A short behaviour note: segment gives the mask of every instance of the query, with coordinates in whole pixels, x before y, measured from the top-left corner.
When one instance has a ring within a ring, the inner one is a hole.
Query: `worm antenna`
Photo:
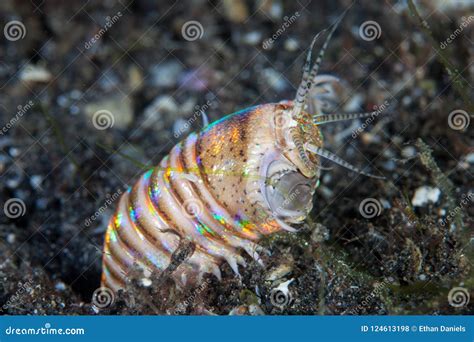
[[[306,144],[305,147],[307,150],[317,155],[332,161],[337,164],[346,168],[352,171],[372,178],[379,179],[385,179],[385,177],[378,176],[367,173],[360,169],[350,164],[331,152],[328,151],[324,149],[311,144]]]
[[[318,72],[323,58],[328,45],[331,39],[333,34],[347,11],[347,9],[338,19],[331,29],[325,40],[316,60],[316,61],[312,68],[310,67],[311,63],[311,55],[313,47],[315,43],[321,34],[327,30],[320,31],[314,38],[309,49],[304,67],[303,79],[298,89],[297,94],[295,99],[295,103],[292,115],[293,118],[297,118],[300,114],[302,110],[306,100],[307,95]]]
[[[316,125],[320,125],[329,123],[342,121],[356,119],[369,117],[378,115],[381,112],[375,111],[371,111],[373,112],[353,113],[331,114],[322,114],[313,116],[313,123]]]
[[[345,15],[345,11],[337,20],[329,32],[323,44],[317,57],[316,61],[313,66],[309,77],[310,82],[313,83],[316,81],[315,79],[318,75],[319,70],[326,51],[330,41],[334,33]]]
[[[303,75],[302,80],[298,88],[293,109],[292,116],[294,118],[298,117],[302,110],[305,102],[306,96],[311,85],[311,81],[309,80],[309,76],[311,68],[311,58],[313,47],[316,42],[320,36],[320,35],[326,31],[324,30],[317,34],[313,39],[308,51],[303,69]]]

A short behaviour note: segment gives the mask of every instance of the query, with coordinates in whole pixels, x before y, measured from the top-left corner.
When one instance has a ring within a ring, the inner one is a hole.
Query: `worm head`
[[[304,176],[311,179],[319,177],[319,156],[307,152],[304,147],[309,144],[322,147],[323,143],[322,135],[318,127],[312,123],[312,117],[307,112],[301,111],[297,116],[293,115],[293,107],[290,101],[290,104],[281,105],[275,116],[276,135],[279,146],[285,156],[298,170]]]
[[[287,158],[298,167],[299,171],[307,178],[319,178],[320,166],[318,157],[324,157],[356,172],[371,176],[346,162],[328,151],[324,150],[322,136],[318,126],[330,122],[367,117],[371,113],[355,113],[328,115],[323,114],[325,108],[320,108],[323,103],[328,103],[330,109],[330,104],[338,99],[337,93],[329,85],[339,82],[337,78],[318,74],[325,51],[332,36],[345,13],[345,11],[329,31],[314,64],[311,67],[311,57],[314,44],[325,31],[318,33],[314,38],[309,48],[303,70],[302,80],[297,90],[295,100],[284,103],[284,108],[274,116],[276,121],[281,123],[282,128],[276,134]],[[314,97],[316,108],[312,108],[307,99],[310,91]],[[312,116],[307,112],[307,108],[312,112]]]
[[[269,153],[263,162],[266,182],[264,189],[265,198],[272,213],[279,220],[280,226],[286,227],[287,231],[292,229],[285,223],[298,223],[305,219],[312,207],[312,200],[319,174],[319,157],[304,150],[304,144],[309,143],[319,146],[323,145],[318,127],[312,124],[306,125],[292,118],[292,102],[277,104],[274,109],[274,122],[276,141],[276,149]],[[311,117],[307,113],[303,118],[311,121]]]

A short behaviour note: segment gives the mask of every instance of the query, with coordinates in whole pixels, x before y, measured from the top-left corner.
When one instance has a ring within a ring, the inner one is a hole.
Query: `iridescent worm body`
[[[107,229],[104,248],[102,285],[115,290],[126,287],[127,276],[136,264],[149,272],[165,270],[170,264],[173,255],[183,238],[193,243],[195,248],[190,257],[180,264],[171,274],[179,286],[201,282],[203,274],[210,273],[221,279],[220,265],[226,261],[235,273],[239,275],[239,265],[245,266],[244,252],[261,264],[259,240],[262,236],[283,230],[296,231],[292,226],[303,222],[311,210],[313,195],[320,175],[320,157],[327,158],[354,171],[367,174],[350,165],[323,148],[322,136],[318,126],[323,123],[368,116],[372,113],[324,115],[319,112],[311,115],[304,110],[306,98],[313,85],[323,82],[326,76],[317,76],[322,56],[329,40],[337,25],[333,26],[315,63],[311,69],[311,50],[318,36],[314,39],[307,56],[302,81],[295,100],[256,106],[230,115],[205,127],[201,132],[192,134],[176,145],[157,167],[143,174],[133,187],[122,196]]]

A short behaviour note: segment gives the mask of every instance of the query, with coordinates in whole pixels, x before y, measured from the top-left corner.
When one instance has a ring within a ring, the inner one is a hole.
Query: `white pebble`
[[[260,32],[254,31],[252,32],[250,32],[244,35],[243,40],[243,42],[249,45],[256,45],[260,42],[262,38],[262,34]]]
[[[401,153],[404,158],[410,158],[415,156],[416,155],[416,151],[415,147],[411,146],[408,146],[402,149]]]
[[[263,71],[263,76],[268,85],[273,89],[278,92],[280,92],[286,89],[287,88],[287,84],[281,73],[280,73],[275,70],[271,68],[268,68]]]
[[[181,73],[183,69],[182,65],[174,61],[164,62],[158,65],[154,65],[149,72],[151,77],[151,81],[152,85],[160,87],[171,87],[175,85],[178,79],[178,77]]]
[[[151,280],[147,278],[143,278],[142,280],[141,278],[141,282],[143,286],[147,287],[151,286],[152,282]]]
[[[465,160],[470,164],[474,164],[474,151],[473,153],[469,153],[469,154],[465,156]]]
[[[15,234],[11,233],[10,234],[9,233],[7,237],[7,241],[9,244],[13,244],[15,242],[16,238]]]
[[[440,189],[438,188],[431,187],[427,186],[421,186],[416,190],[414,195],[412,199],[412,205],[416,207],[420,207],[425,205],[431,202],[432,203],[436,203],[438,200],[441,193]]]
[[[30,178],[30,182],[31,186],[35,189],[39,189],[43,180],[43,177],[39,175],[35,175]]]
[[[255,316],[265,315],[264,311],[257,305],[253,304],[251,304],[250,306],[249,304],[248,310],[250,315]]]
[[[22,69],[20,73],[20,79],[25,82],[40,83],[44,83],[49,82],[52,77],[52,75],[46,68],[42,66],[32,65],[28,65]]]
[[[298,49],[299,45],[298,41],[296,39],[292,38],[288,38],[284,43],[284,48],[288,51],[295,51]]]
[[[66,284],[65,286],[64,282],[60,281],[55,284],[55,288],[59,291],[64,291],[66,288]]]
[[[9,150],[10,155],[15,158],[16,157],[17,157],[21,154],[21,150],[20,149],[15,147],[11,147]]]

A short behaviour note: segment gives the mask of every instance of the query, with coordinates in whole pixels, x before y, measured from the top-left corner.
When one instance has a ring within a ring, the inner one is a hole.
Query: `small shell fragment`
[[[267,276],[266,276],[265,280],[270,281],[274,281],[282,278],[292,272],[293,268],[292,264],[286,263],[288,264],[282,264],[271,270]]]
[[[440,189],[428,186],[422,186],[417,189],[412,199],[412,205],[416,207],[420,207],[424,206],[429,203],[436,203],[438,200],[441,193]]]

